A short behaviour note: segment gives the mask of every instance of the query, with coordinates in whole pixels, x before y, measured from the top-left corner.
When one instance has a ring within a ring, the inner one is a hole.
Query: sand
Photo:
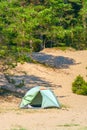
[[[47,67],[40,64],[38,64],[26,63],[21,65],[19,64],[13,72],[15,71],[16,76],[19,78],[23,78],[25,81],[27,87],[33,87],[37,85],[42,85],[51,87],[51,88],[54,92],[62,106],[62,109],[39,109],[29,110],[31,109],[25,110],[27,109],[21,110],[20,111],[19,106],[21,99],[10,95],[8,97],[4,97],[0,96],[0,130],[13,130],[11,129],[22,130],[24,127],[24,130],[87,130],[87,96],[77,95],[72,93],[72,83],[74,80],[79,74],[84,77],[84,78],[87,82],[87,51],[63,51],[52,49],[46,49],[41,52],[36,54],[35,53],[35,57],[40,60],[44,63],[47,63]],[[0,74],[1,79],[0,81],[0,85],[7,82],[4,78],[3,74],[1,72]],[[51,64],[52,68],[48,67],[49,65],[50,64]]]

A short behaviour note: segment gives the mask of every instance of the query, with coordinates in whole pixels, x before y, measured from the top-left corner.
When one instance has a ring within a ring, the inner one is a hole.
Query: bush
[[[80,76],[77,76],[75,80],[72,84],[72,89],[73,93],[84,95],[87,95],[87,81],[86,83],[82,76],[78,75]]]
[[[42,41],[38,39],[36,40],[35,40],[32,46],[33,46],[33,50],[34,52],[38,52],[43,48],[41,47]]]

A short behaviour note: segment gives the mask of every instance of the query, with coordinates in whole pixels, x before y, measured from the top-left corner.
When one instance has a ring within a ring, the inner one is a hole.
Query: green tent
[[[46,87],[37,86],[33,88],[28,91],[23,98],[20,105],[20,108],[38,108],[36,107],[43,108],[50,108],[55,107],[60,108],[60,105],[56,97],[52,91],[52,90]]]

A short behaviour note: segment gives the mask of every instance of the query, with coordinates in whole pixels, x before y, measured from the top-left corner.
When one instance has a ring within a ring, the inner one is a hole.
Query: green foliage
[[[34,40],[34,42],[32,46],[33,47],[33,51],[36,52],[40,51],[41,49],[41,45],[42,41],[38,39]]]
[[[74,49],[66,46],[62,46],[60,47],[55,47],[55,49],[56,49],[59,50],[57,49],[64,51],[68,50],[72,50]]]
[[[9,129],[12,130],[28,130],[26,128],[22,128],[24,127],[17,125],[19,126],[14,126],[16,127]]]
[[[58,125],[58,127],[70,127],[79,126],[79,124],[66,124],[62,125]]]
[[[86,95],[87,95],[87,81],[86,83],[82,76],[78,75],[80,76],[77,76],[75,80],[72,84],[72,91],[77,94]]]
[[[20,47],[14,46],[10,46],[12,45],[8,46],[1,46],[0,51],[0,60],[2,60],[2,65],[4,66],[4,70],[6,70],[10,68],[10,69],[16,67],[17,66],[17,62],[23,63],[26,62],[32,62],[32,60],[28,55],[28,54],[30,51],[31,50],[26,47],[24,47],[18,46]]]
[[[87,2],[86,0],[80,1],[82,0],[64,0],[66,1],[60,0],[44,0],[40,1],[40,0],[35,1],[21,0],[1,0],[0,3],[0,58],[3,58],[8,60],[7,64],[11,65],[12,61],[21,62],[23,63],[25,61],[30,61],[29,57],[26,56],[27,49],[28,49],[32,49],[33,51],[40,51],[41,48],[47,47],[46,44],[48,41],[52,41],[48,44],[54,43],[51,45],[53,46],[49,45],[51,47],[56,47],[64,46],[73,47],[79,50],[86,49],[87,49],[87,7]],[[30,45],[30,41],[33,41],[32,45],[33,49],[31,47]],[[1,48],[2,46],[6,48]],[[25,48],[27,48],[26,49],[22,49]]]

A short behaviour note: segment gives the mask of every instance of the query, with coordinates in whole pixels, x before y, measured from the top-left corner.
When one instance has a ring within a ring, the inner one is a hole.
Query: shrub
[[[81,75],[77,76],[75,80],[72,84],[72,89],[73,93],[84,95],[87,95],[87,82],[85,82],[85,81]]]
[[[36,40],[35,40],[32,46],[33,46],[33,50],[34,52],[38,52],[43,48],[41,47],[42,41],[38,39]]]

